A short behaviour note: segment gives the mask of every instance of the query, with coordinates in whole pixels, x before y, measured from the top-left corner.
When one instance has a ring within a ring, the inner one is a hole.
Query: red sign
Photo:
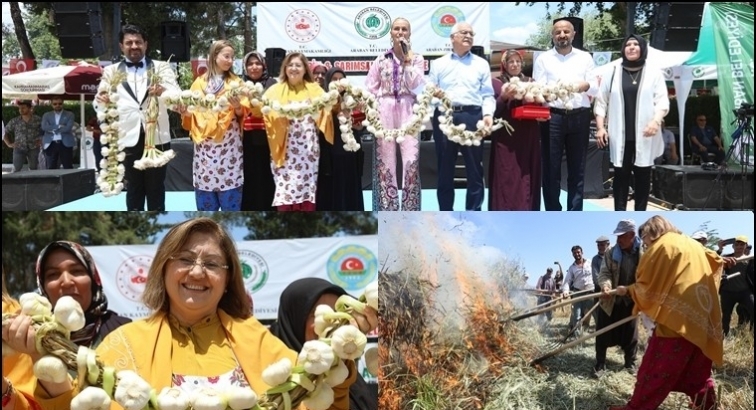
[[[192,60],[191,63],[192,70],[194,78],[195,79],[208,71],[207,60]]]
[[[11,59],[9,64],[10,74],[23,73],[23,72],[32,71],[36,69],[36,61],[33,59]]]

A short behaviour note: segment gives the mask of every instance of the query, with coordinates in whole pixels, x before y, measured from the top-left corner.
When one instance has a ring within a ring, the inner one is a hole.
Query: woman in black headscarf
[[[324,304],[334,307],[336,300],[342,295],[346,294],[345,290],[335,284],[319,278],[303,278],[295,281],[288,285],[281,295],[277,321],[270,327],[270,331],[293,350],[300,352],[304,343],[318,338],[314,330],[314,310],[319,305]],[[372,392],[363,378],[358,374],[355,382],[350,388],[350,410],[377,410],[377,396]]]
[[[646,62],[648,47],[646,40],[637,34],[630,34],[623,43],[622,52],[622,63],[613,69],[610,79],[601,83],[594,107],[597,129],[597,145],[601,148],[609,144],[610,160],[614,167],[613,192],[615,211],[625,211],[627,204],[631,183],[634,179],[634,211],[645,211],[650,193],[651,171],[655,159],[664,153],[664,145],[661,124],[669,109],[669,102],[665,79],[661,69],[650,67]]]
[[[71,334],[71,340],[78,345],[94,349],[106,335],[122,325],[131,322],[129,318],[122,317],[108,309],[108,301],[102,287],[98,270],[90,253],[82,246],[76,243],[67,241],[55,241],[46,246],[39,254],[36,265],[36,273],[39,292],[49,300],[53,307],[62,296],[71,296],[80,304],[85,313],[86,321],[85,327]]]
[[[321,135],[321,148],[316,206],[318,211],[364,211],[364,203],[362,187],[362,180],[364,161],[364,152],[361,148],[354,152],[345,150],[338,118],[338,113],[333,113],[334,132],[333,145],[329,144]],[[361,137],[358,131],[363,128],[364,114],[356,110],[352,114],[352,118],[354,137],[357,143],[361,144]],[[327,71],[324,79],[326,91],[331,83],[347,77],[341,68],[333,67]]]
[[[243,146],[244,154],[243,158],[244,164],[243,168],[244,182],[241,211],[272,211],[276,209],[272,206],[275,191],[275,187],[271,170],[271,160],[269,147],[262,117],[256,117],[251,114],[243,120]],[[262,84],[264,90],[276,83],[276,79],[269,76],[264,58],[261,53],[254,51],[244,55],[244,72],[242,76],[244,82],[250,81],[256,84]]]

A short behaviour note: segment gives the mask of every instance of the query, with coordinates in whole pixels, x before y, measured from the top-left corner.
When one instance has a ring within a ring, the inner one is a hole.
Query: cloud
[[[525,45],[527,39],[539,30],[539,25],[535,22],[530,22],[524,25],[505,27],[494,31],[491,37],[493,40],[516,44]]]

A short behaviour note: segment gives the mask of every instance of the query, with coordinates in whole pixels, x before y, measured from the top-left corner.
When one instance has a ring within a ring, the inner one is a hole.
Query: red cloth
[[[299,204],[287,205],[283,205],[277,206],[277,211],[303,211],[307,212],[316,211],[316,204],[308,201],[304,202]]]
[[[356,125],[362,123],[366,118],[365,114],[360,111],[356,110],[355,109],[352,113],[352,123]]]
[[[637,374],[637,379],[633,395],[630,401],[626,406],[612,408],[619,410],[656,410],[671,392],[681,392],[689,396],[693,403],[695,409],[715,409],[716,395],[714,382],[711,376],[712,361],[704,355],[701,349],[682,337],[672,338],[659,337],[654,335],[650,339],[640,367]]]
[[[264,130],[264,122],[262,117],[255,117],[250,115],[245,118],[243,124],[243,131],[260,130]]]

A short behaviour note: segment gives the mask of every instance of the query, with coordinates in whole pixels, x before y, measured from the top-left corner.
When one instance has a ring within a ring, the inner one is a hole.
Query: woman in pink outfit
[[[412,108],[416,99],[413,91],[424,83],[424,60],[422,56],[411,51],[410,46],[411,27],[408,20],[400,17],[392,21],[391,34],[392,48],[378,56],[370,69],[366,79],[366,87],[378,100],[381,122],[384,129],[400,129],[413,114]],[[403,176],[401,209],[407,211],[420,211],[421,188],[419,169],[419,139],[417,135],[407,135],[403,142],[376,140],[377,153],[376,166],[378,185],[378,211],[396,211],[400,210],[396,169],[396,145],[400,146]]]

